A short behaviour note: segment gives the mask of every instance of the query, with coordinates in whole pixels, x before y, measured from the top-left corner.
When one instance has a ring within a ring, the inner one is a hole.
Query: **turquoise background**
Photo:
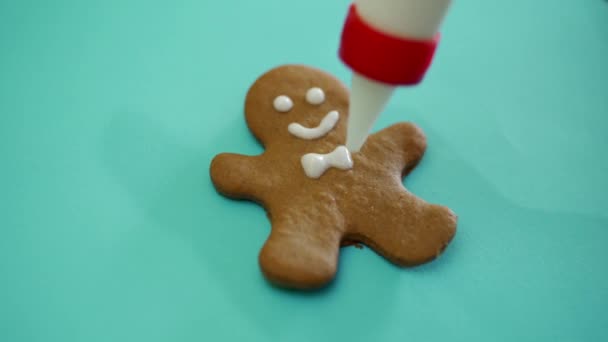
[[[426,200],[451,206],[460,216],[458,235],[438,261],[413,269],[398,269],[367,249],[343,249],[337,282],[319,293],[296,293],[269,287],[259,272],[256,256],[270,229],[263,210],[252,203],[228,201],[214,192],[207,171],[212,156],[224,151],[252,154],[262,152],[245,126],[241,107],[249,84],[267,69],[283,63],[304,63],[327,70],[347,82],[350,74],[335,55],[348,0],[172,1],[1,1],[0,10],[0,341],[17,341],[342,341],[608,341],[608,30],[608,3],[601,0],[482,0],[456,1],[443,27],[443,39],[434,64],[422,87],[399,90],[375,128],[403,120],[415,121],[428,133],[429,153],[405,184]]]

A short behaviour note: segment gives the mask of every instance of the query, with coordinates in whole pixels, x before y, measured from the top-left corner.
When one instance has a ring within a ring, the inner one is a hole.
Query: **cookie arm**
[[[210,172],[211,179],[217,191],[222,194],[230,198],[243,199],[259,200],[261,182],[259,181],[261,164],[260,162],[261,156],[249,156],[227,153],[223,153],[218,155],[211,161]]]
[[[376,133],[370,136],[361,150],[363,155],[381,164],[386,164],[397,169],[403,176],[415,167],[422,157],[426,148],[426,138],[422,130],[412,123],[403,122],[395,124]]]

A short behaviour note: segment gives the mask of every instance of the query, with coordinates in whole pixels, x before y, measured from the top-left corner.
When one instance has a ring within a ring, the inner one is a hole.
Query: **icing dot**
[[[284,95],[281,95],[275,98],[273,103],[275,110],[279,111],[280,112],[287,112],[291,110],[293,106],[293,102],[292,101],[289,97]]]
[[[306,98],[307,102],[313,105],[319,105],[323,103],[325,99],[325,94],[323,90],[317,87],[313,87],[308,90],[306,94]]]

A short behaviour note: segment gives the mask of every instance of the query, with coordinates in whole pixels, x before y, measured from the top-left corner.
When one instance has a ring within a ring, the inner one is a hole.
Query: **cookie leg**
[[[426,203],[417,199],[413,201],[408,195],[393,203],[386,201],[379,210],[380,216],[374,215],[362,216],[351,227],[346,235],[347,239],[362,242],[395,264],[402,266],[413,266],[433,260],[442,253],[455,234],[456,230],[457,217],[451,210],[445,207]]]
[[[301,289],[313,289],[322,287],[333,279],[337,270],[339,250],[344,225],[340,212],[321,206],[311,206],[312,201],[308,206],[296,206],[297,209],[285,209],[279,212],[281,216],[276,217],[270,214],[272,223],[272,231],[259,256],[259,262],[263,273],[268,280],[280,286]]]

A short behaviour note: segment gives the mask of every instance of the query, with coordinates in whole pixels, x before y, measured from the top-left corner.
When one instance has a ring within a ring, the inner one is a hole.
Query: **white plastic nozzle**
[[[357,12],[365,22],[379,31],[387,34],[410,39],[432,39],[436,34],[452,0],[354,0]],[[346,147],[352,152],[358,152],[365,141],[375,121],[394,92],[395,87],[378,82],[359,74],[354,70],[352,81]]]
[[[346,147],[352,152],[358,152],[365,141],[374,123],[393,93],[395,87],[386,85],[369,79],[354,72],[352,80],[348,122]]]

